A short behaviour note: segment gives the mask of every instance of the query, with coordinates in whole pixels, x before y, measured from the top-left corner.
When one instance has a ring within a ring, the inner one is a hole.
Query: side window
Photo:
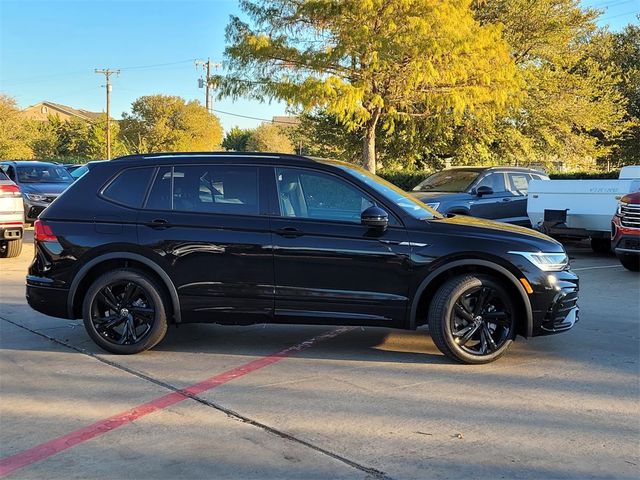
[[[193,165],[189,166],[173,166],[173,182],[172,199],[173,211],[211,213],[221,213],[251,215],[259,215],[258,188],[258,167],[226,165]]]
[[[6,169],[6,173],[9,178],[13,181],[16,182],[16,180],[15,169],[11,166],[7,166]]]
[[[119,204],[134,208],[141,208],[144,197],[151,175],[154,170],[153,166],[143,168],[131,168],[123,171],[103,190],[102,195],[106,198]]]
[[[486,186],[491,187],[494,193],[502,193],[506,192],[504,174],[499,172],[494,172],[496,173],[491,173],[486,176],[477,184],[475,188],[482,186]]]
[[[375,204],[370,198],[344,180],[327,174],[298,169],[278,168],[276,174],[281,215],[285,217],[290,217],[350,222],[359,224],[362,211]]]
[[[509,181],[509,187],[510,191],[516,194],[522,195],[526,195],[528,191],[528,184],[531,179],[531,175],[524,173],[508,173]]]
[[[171,167],[160,167],[157,172],[145,206],[146,209],[157,210],[172,210],[171,199],[171,191],[172,171]]]

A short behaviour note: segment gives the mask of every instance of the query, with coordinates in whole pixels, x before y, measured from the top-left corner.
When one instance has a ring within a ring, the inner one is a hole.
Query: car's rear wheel
[[[634,255],[625,254],[619,256],[619,260],[623,267],[631,271],[640,271],[640,254]]]
[[[16,239],[14,240],[9,240],[4,242],[3,241],[4,245],[0,245],[0,257],[5,258],[12,258],[17,257],[21,254],[22,248],[22,243],[23,243],[22,239]]]
[[[447,356],[459,362],[470,364],[480,364],[494,361],[506,353],[516,335],[515,306],[507,290],[497,279],[484,275],[462,275],[450,279],[441,286],[433,297],[429,310],[428,323],[431,336],[438,349]]]
[[[95,280],[88,289],[83,302],[83,317],[85,327],[90,337],[104,350],[118,354],[134,354],[150,349],[163,339],[167,330],[167,305],[163,290],[154,279],[143,272],[131,269],[119,269],[104,274]]]

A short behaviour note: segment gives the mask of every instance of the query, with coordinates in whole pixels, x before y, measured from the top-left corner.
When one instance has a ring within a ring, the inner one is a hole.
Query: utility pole
[[[218,63],[212,63],[209,57],[206,62],[202,60],[196,60],[195,63],[196,66],[201,66],[205,69],[206,73],[205,79],[199,79],[199,88],[205,88],[205,104],[207,112],[211,113],[210,90],[211,67],[214,67],[216,70],[222,65]]]
[[[121,72],[119,69],[115,70],[107,69],[95,69],[95,73],[105,75],[106,82],[105,86],[106,90],[106,114],[107,118],[106,123],[106,152],[107,160],[111,160],[111,147],[110,118],[110,95],[112,87],[110,80],[110,76],[114,74],[117,75]]]

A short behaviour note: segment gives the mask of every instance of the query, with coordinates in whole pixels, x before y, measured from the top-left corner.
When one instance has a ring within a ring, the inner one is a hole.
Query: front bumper
[[[530,278],[528,279],[535,291],[529,297],[532,308],[533,318],[532,336],[540,336],[564,332],[572,328],[579,320],[579,308],[578,303],[579,281],[577,276],[569,270],[558,272],[546,272],[536,277],[535,282]]]
[[[612,221],[612,248],[618,256],[625,255],[640,255],[640,228],[626,227],[622,225],[620,217],[616,215]]]

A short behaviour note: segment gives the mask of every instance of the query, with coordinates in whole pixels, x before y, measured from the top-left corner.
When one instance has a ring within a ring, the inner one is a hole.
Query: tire
[[[21,254],[22,248],[22,239],[18,239],[14,240],[9,240],[5,242],[4,248],[0,250],[0,257],[5,258],[12,258],[17,257]]]
[[[461,363],[472,364],[482,364],[492,362],[504,355],[513,342],[516,332],[515,306],[508,291],[498,280],[491,276],[467,274],[455,277],[444,283],[435,294],[429,307],[428,320],[429,330],[433,340],[440,351],[450,358]],[[477,304],[484,297],[482,304]]]
[[[640,255],[620,255],[619,258],[621,265],[628,270],[636,272],[640,271]]]
[[[124,268],[108,272],[99,277],[91,284],[84,297],[82,310],[85,328],[88,334],[97,345],[106,351],[117,354],[136,354],[152,348],[160,342],[166,334],[168,325],[167,308],[168,303],[163,289],[157,281],[142,271]]]
[[[593,252],[599,254],[611,254],[611,243],[610,239],[606,238],[591,238],[591,247]]]

